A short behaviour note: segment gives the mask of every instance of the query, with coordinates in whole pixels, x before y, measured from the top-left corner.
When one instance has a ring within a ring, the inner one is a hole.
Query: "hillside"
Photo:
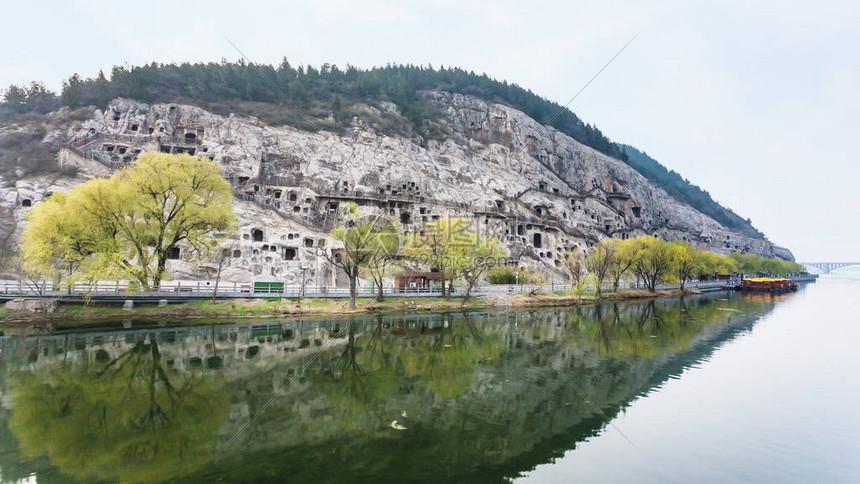
[[[598,146],[591,146],[560,129],[549,127],[506,102],[487,101],[486,96],[457,93],[469,87],[412,90],[408,101],[381,95],[363,98],[331,95],[332,107],[319,99],[323,93],[305,96],[307,119],[276,122],[275,115],[299,112],[274,102],[231,101],[220,105],[215,100],[153,103],[122,97],[107,101],[103,108],[75,104],[93,101],[100,88],[119,85],[119,80],[80,81],[78,92],[91,96],[76,102],[67,101],[75,88],[68,86],[61,95],[69,105],[44,93],[11,108],[7,101],[0,136],[1,175],[7,188],[0,190],[0,235],[9,253],[22,227],[26,208],[53,191],[63,190],[90,177],[109,174],[146,151],[183,152],[210,157],[232,183],[242,229],[223,249],[232,256],[228,276],[237,281],[266,277],[296,282],[302,270],[316,284],[338,284],[337,276],[318,254],[332,243],[328,235],[339,203],[356,201],[365,211],[384,209],[409,230],[420,230],[422,223],[441,216],[465,217],[484,233],[499,236],[508,247],[513,261],[527,267],[541,268],[560,277],[560,256],[573,247],[586,248],[606,237],[626,238],[642,234],[687,241],[720,252],[752,252],[771,257],[793,258],[790,252],[775,246],[752,228],[739,230],[717,219],[727,211],[709,214],[706,193],[663,181],[676,182],[631,148],[610,145],[631,155],[625,162],[598,149],[605,138],[592,128],[579,132]],[[180,258],[170,263],[173,277],[202,278],[206,269]],[[390,68],[389,72],[433,72],[414,68]],[[163,71],[158,66],[133,74]],[[49,154],[57,151],[59,164]],[[141,97],[156,95],[143,90]]]
[[[738,230],[747,235],[755,237],[765,237],[762,233],[752,226],[750,220],[745,220],[731,210],[713,200],[708,192],[691,183],[673,170],[669,170],[645,153],[638,150],[634,147],[621,144],[625,156],[625,162],[634,169],[678,200],[689,205],[712,218],[728,228]]]
[[[628,164],[679,201],[689,204],[727,227],[752,236],[763,236],[749,222],[716,202],[707,193],[632,146],[613,143],[599,129],[583,122],[570,110],[518,86],[460,69],[394,65],[364,70],[349,66],[343,70],[325,63],[319,70],[311,66],[294,68],[285,59],[278,67],[241,63],[163,65],[154,63],[142,66],[113,68],[109,79],[102,74],[92,79],[83,79],[76,74],[66,81],[59,97],[37,84],[26,87],[11,86],[5,93],[5,103],[0,109],[0,121],[25,113],[45,113],[62,106],[74,109],[92,105],[103,109],[113,98],[122,97],[149,103],[177,102],[196,105],[218,114],[235,113],[254,116],[273,126],[288,125],[312,131],[348,129],[354,116],[362,117],[386,134],[397,134],[425,139],[442,139],[448,135],[439,125],[441,114],[420,94],[424,91],[435,90],[470,95],[489,102],[505,104],[521,111],[541,124],[555,128],[583,144]],[[400,117],[382,115],[378,118],[358,106],[390,101],[397,106]],[[0,144],[0,175],[10,164],[3,159]]]

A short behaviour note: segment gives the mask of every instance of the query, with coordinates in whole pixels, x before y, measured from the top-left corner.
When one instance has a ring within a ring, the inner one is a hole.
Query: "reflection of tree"
[[[347,341],[334,366],[337,383],[326,391],[327,398],[338,409],[343,426],[347,428],[355,427],[361,420],[373,428],[390,416],[376,415],[380,407],[378,403],[395,394],[399,388],[394,369],[388,362],[385,350],[381,318],[378,318],[368,335],[356,335],[355,324],[350,322],[347,331]],[[360,419],[370,417],[371,421]]]
[[[30,458],[47,455],[52,464],[78,479],[100,479],[142,482],[160,481],[189,474],[209,459],[209,453],[229,407],[229,399],[213,381],[198,370],[176,371],[167,367],[153,333],[148,344],[140,340],[128,351],[104,364],[87,361],[76,364],[58,364],[33,373],[24,374],[11,386],[15,405],[10,421],[10,427],[19,440],[23,454]]]
[[[686,327],[690,319],[688,309],[687,301],[684,296],[683,292],[679,300],[678,309],[678,316],[680,323],[682,327]]]
[[[345,337],[332,353],[337,363],[332,369],[348,368],[354,355],[362,379],[374,373],[367,361],[371,353],[389,355],[399,387],[394,395],[376,394],[363,415],[383,425],[397,419],[409,428],[402,432],[367,425],[342,428],[341,420],[357,414],[345,415],[342,407],[333,405],[324,412],[283,411],[283,421],[272,421],[271,433],[280,439],[260,439],[246,452],[227,455],[213,464],[195,482],[208,483],[222,477],[225,482],[261,482],[289,476],[290,481],[409,482],[430,481],[473,482],[500,482],[564,453],[569,448],[604,431],[606,423],[568,382],[572,382],[611,419],[638,396],[710,354],[719,344],[732,338],[733,332],[720,330],[702,339],[706,344],[688,344],[679,352],[663,347],[673,328],[724,320],[730,313],[716,310],[716,306],[744,308],[734,302],[705,305],[692,298],[689,303],[693,316],[685,323],[667,313],[679,314],[674,301],[658,301],[655,305],[626,303],[564,309],[557,315],[544,311],[529,314],[516,312],[493,319],[472,315],[473,325],[467,324],[460,315],[451,317],[453,328],[417,322],[388,331],[379,325],[355,328],[354,347],[344,352]],[[474,375],[453,403],[443,394],[446,369],[456,373],[457,364]],[[645,334],[638,333],[639,321],[648,310],[663,318],[663,332],[650,338],[650,323],[645,321]],[[319,384],[326,385],[326,404],[334,390],[345,393],[346,374],[331,379],[321,376]],[[496,345],[506,348],[504,355],[489,364],[474,364],[495,351]],[[461,360],[454,354],[458,341],[469,347],[472,357]],[[555,366],[544,362],[527,340],[534,342]],[[595,339],[601,319],[607,343]],[[653,349],[660,352],[656,359],[637,357]],[[612,348],[609,355],[595,355],[597,346]],[[310,390],[306,398],[302,401],[316,400]],[[703,336],[701,328],[689,337]],[[403,409],[409,414],[405,420],[399,416]],[[557,367],[568,377],[560,378]],[[421,315],[424,321],[437,318]]]
[[[485,361],[498,357],[503,348],[502,339],[496,338],[485,338],[468,317],[457,324],[451,323],[438,329],[436,335],[418,341],[415,347],[400,354],[400,359],[408,377],[419,377],[436,395],[453,399],[467,391],[474,377],[474,365],[481,361]]]
[[[46,458],[40,458],[35,461],[24,458],[21,454],[17,439],[8,427],[8,411],[0,408],[0,480],[5,483],[18,482],[31,482],[31,476],[35,476],[38,482],[62,482],[54,474],[53,479],[47,479],[44,470],[49,468]]]
[[[608,354],[611,350],[611,331],[607,322],[603,316],[603,305],[597,306],[596,317],[598,328],[597,336],[604,349]],[[613,304],[613,325],[618,323],[619,319],[618,306],[617,304]]]
[[[584,329],[595,345],[608,356],[625,356],[652,357],[658,354],[683,350],[701,331],[707,325],[728,319],[730,312],[721,311],[718,305],[707,299],[702,300],[682,298],[674,304],[661,304],[653,300],[638,304],[611,305],[611,317],[605,314],[609,307],[599,305],[594,308]],[[746,308],[751,305],[739,298],[735,298],[729,303],[732,307],[722,309]]]

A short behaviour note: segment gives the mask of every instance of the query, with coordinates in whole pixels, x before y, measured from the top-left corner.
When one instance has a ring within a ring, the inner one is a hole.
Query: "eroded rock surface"
[[[669,240],[683,240],[720,253],[739,251],[792,259],[791,253],[763,238],[754,238],[729,229],[664,192],[626,164],[596,151],[551,128],[546,128],[516,109],[463,95],[431,91],[427,95],[446,113],[440,128],[449,134],[442,141],[384,135],[356,118],[350,130],[340,133],[302,131],[296,128],[267,126],[253,118],[216,115],[194,106],[173,104],[147,104],[119,98],[88,121],[72,123],[65,134],[67,147],[60,151],[61,165],[78,167],[76,178],[42,177],[18,181],[13,188],[0,189],[0,235],[15,241],[24,223],[24,211],[52,191],[65,190],[90,177],[107,175],[148,151],[192,154],[212,158],[232,184],[241,228],[221,248],[227,262],[221,278],[226,281],[276,280],[299,285],[303,271],[307,284],[338,284],[338,275],[320,254],[333,245],[327,234],[337,221],[337,207],[346,202],[356,201],[364,212],[385,210],[408,230],[419,230],[422,223],[450,215],[465,218],[483,233],[501,236],[513,259],[524,265],[559,272],[561,253],[573,247],[585,249],[606,237],[628,238],[647,233]],[[181,256],[168,267],[175,279],[209,278],[217,268],[217,261],[190,261]],[[366,109],[397,111],[391,104]]]

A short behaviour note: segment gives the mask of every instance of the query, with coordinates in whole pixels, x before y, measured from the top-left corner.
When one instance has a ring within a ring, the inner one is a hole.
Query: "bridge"
[[[801,262],[800,264],[806,267],[809,267],[817,269],[825,274],[828,274],[837,269],[842,267],[851,266],[856,266],[860,265],[860,262]]]

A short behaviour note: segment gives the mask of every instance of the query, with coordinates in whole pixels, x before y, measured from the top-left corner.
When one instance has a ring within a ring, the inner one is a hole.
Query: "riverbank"
[[[651,292],[643,290],[631,290],[605,294],[599,299],[592,294],[573,295],[566,293],[547,293],[498,295],[473,297],[464,303],[462,298],[388,298],[381,302],[369,297],[356,299],[356,309],[350,309],[348,298],[279,298],[227,299],[214,302],[210,300],[168,305],[163,307],[155,305],[143,305],[127,311],[119,306],[72,304],[62,304],[52,313],[48,314],[23,311],[11,311],[6,308],[0,308],[0,329],[23,326],[48,324],[53,330],[102,325],[112,321],[132,319],[147,319],[168,320],[190,324],[198,324],[203,321],[219,318],[231,319],[314,316],[341,316],[357,314],[385,314],[409,312],[446,312],[466,310],[496,309],[501,310],[546,307],[564,307],[593,304],[599,301],[610,301],[644,299],[681,295],[681,291],[676,289]],[[684,293],[698,293],[689,289]]]

